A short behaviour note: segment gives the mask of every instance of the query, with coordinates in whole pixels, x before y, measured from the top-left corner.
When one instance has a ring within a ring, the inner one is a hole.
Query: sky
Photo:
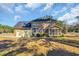
[[[37,18],[44,16],[48,16],[46,15],[51,16],[53,16],[54,19],[67,22],[69,24],[75,24],[73,23],[78,22],[79,18],[78,20],[79,16],[78,18],[79,14],[79,3],[0,3],[0,24],[9,25],[10,26],[14,26],[17,22],[22,21],[30,21]]]

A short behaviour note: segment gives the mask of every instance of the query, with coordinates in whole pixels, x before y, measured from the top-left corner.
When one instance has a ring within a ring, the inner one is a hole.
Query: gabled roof
[[[43,22],[54,21],[52,22],[57,21],[51,18],[50,20],[50,16],[43,16],[45,17],[41,17],[34,20],[31,22]]]
[[[54,24],[52,23],[47,27],[51,28],[55,28],[62,29],[62,27],[61,27],[55,23]]]
[[[15,29],[24,29],[31,28],[31,23],[28,21],[22,21],[18,22],[15,26],[14,25]]]
[[[31,23],[34,22],[43,22],[54,21],[52,22],[57,21],[52,19],[51,17],[51,20],[49,16],[43,16],[45,17],[41,17],[37,19],[30,21],[21,21],[17,23],[14,27],[16,28],[14,29],[26,29],[31,28]]]

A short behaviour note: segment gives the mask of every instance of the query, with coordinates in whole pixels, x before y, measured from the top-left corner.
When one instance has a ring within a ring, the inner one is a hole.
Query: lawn
[[[26,41],[28,43],[24,44],[22,45],[24,46],[20,46],[21,43],[17,44],[18,40],[17,42],[14,42],[18,39],[16,38],[10,38],[4,37],[0,37],[0,42],[3,42],[5,42],[3,44],[1,43],[0,44],[1,47],[4,47],[1,49],[0,47],[0,55],[2,56],[6,55],[4,56],[11,56],[9,55],[14,56],[39,56],[43,55],[41,56],[45,55],[43,56],[48,55],[79,55],[79,47],[75,47],[68,44],[63,43],[65,42],[73,44],[75,44],[79,45],[79,40],[78,42],[79,38],[78,40],[79,37],[75,37],[67,36],[68,35],[61,37],[55,37],[61,41],[63,42],[48,41],[45,39],[30,40],[28,42],[27,38]],[[9,41],[7,44],[6,41]],[[10,42],[12,41],[15,43]],[[58,52],[60,53],[57,53]]]
[[[20,45],[15,43],[14,45],[10,43],[8,44],[12,46],[8,48],[3,49],[5,50],[0,51],[0,55],[2,56],[6,55],[4,56],[39,56],[52,55],[78,55],[79,53],[79,48],[68,45],[67,45],[60,43],[51,41],[47,41],[45,39],[41,39],[37,40],[31,40],[27,42],[28,43],[22,46],[20,46]],[[7,44],[7,46],[8,46],[8,45]],[[1,49],[0,48],[0,50],[1,50]],[[61,53],[61,51],[62,51],[62,52]],[[50,54],[50,52],[51,52],[51,53]],[[60,53],[57,53],[58,52]]]
[[[79,41],[79,33],[66,33],[68,34],[63,34],[63,36],[57,37],[58,39],[69,40],[74,40]]]
[[[14,38],[4,37],[0,37],[0,41],[5,40],[14,40],[14,41],[18,38]]]

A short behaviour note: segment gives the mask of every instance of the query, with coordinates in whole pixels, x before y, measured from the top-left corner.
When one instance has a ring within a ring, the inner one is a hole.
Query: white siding
[[[16,37],[25,37],[23,36],[31,37],[32,35],[32,31],[30,30],[15,30]]]

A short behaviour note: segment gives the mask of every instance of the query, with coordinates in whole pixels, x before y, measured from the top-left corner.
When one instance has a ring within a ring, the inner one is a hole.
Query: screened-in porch
[[[50,29],[49,30],[49,36],[58,36],[62,34],[61,30],[58,28],[52,28]]]

